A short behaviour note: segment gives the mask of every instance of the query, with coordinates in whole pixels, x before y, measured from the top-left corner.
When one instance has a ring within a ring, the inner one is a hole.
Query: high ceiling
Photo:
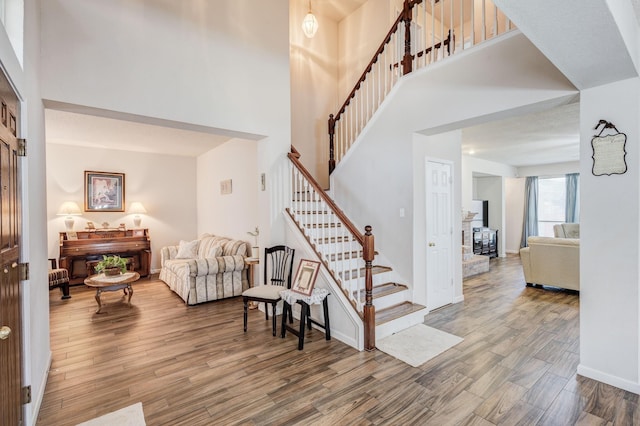
[[[573,161],[579,160],[579,117],[578,104],[572,104],[539,113],[517,117],[463,129],[463,152],[484,159],[514,166],[522,166]],[[133,151],[162,153],[174,155],[198,156],[231,139],[225,136],[153,125],[48,109],[46,113],[47,143],[102,147]],[[368,0],[312,0],[311,5],[313,12],[339,22]],[[640,0],[634,0],[636,5],[640,4]]]
[[[331,19],[337,22],[339,22],[358,8],[367,2],[369,0],[313,0],[310,4],[313,12]],[[298,0],[304,3],[309,2],[306,0]]]

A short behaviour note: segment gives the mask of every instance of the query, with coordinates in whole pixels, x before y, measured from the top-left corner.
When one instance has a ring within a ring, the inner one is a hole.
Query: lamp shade
[[[66,216],[65,223],[66,229],[72,232],[74,224],[74,220],[72,216],[78,216],[82,214],[82,213],[79,207],[76,202],[67,201],[62,204],[59,209],[57,215],[62,216]]]
[[[60,207],[58,212],[57,215],[62,216],[78,216],[82,214],[82,213],[77,203],[69,201],[63,203]]]
[[[304,18],[302,24],[302,30],[306,37],[311,38],[315,35],[318,29],[318,22],[316,18],[310,9],[308,13]]]
[[[134,202],[130,204],[129,213],[131,213],[135,214],[133,221],[134,221],[134,226],[138,229],[141,225],[141,218],[138,214],[146,214],[147,212],[141,202]]]
[[[134,202],[130,205],[129,212],[129,213],[138,214],[146,214],[147,212],[141,202]]]

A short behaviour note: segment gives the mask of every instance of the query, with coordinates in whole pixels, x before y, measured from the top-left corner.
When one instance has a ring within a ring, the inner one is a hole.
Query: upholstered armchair
[[[60,288],[63,294],[62,299],[67,299],[71,298],[69,288],[69,277],[67,269],[58,268],[56,259],[49,259],[50,263],[50,267],[48,275],[49,289]]]
[[[580,227],[579,223],[563,223],[561,224],[554,225],[554,236],[557,238],[567,238],[580,239]]]

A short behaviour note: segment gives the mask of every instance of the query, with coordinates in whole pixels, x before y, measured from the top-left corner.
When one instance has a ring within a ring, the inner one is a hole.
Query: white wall
[[[377,48],[379,47],[397,15],[391,18],[394,0],[369,0],[339,23],[338,50],[338,104],[334,105],[334,114],[341,107],[347,96],[351,91],[368,64]]]
[[[234,139],[198,157],[197,162],[197,234],[209,233],[247,241],[254,245],[254,238],[247,234],[248,231],[253,231],[258,224],[259,205],[257,201],[258,192],[260,188],[260,177],[257,170],[257,146],[259,142],[247,140]],[[228,179],[232,179],[232,194],[220,194],[220,182]]]
[[[577,373],[640,394],[639,359],[639,266],[640,222],[639,217],[640,183],[640,156],[636,142],[640,137],[640,126],[637,121],[640,114],[640,79],[635,78],[582,91],[580,99],[581,186],[580,269],[580,362]],[[629,168],[623,175],[594,176],[591,171],[593,161],[591,143],[594,133],[593,128],[600,119],[611,120],[619,130],[627,135],[626,150],[626,162]]]
[[[463,301],[462,286],[461,224],[461,204],[459,195],[461,188],[461,137],[461,130],[454,131],[432,136],[426,136],[418,134],[413,134],[413,160],[412,164],[413,172],[413,227],[414,231],[413,246],[413,279],[409,284],[413,291],[414,302],[427,306],[427,269],[429,265],[424,264],[427,257],[427,251],[426,236],[427,232],[426,215],[427,202],[426,191],[426,171],[425,160],[444,160],[452,163],[453,192],[452,219],[452,247],[454,271],[453,272],[454,302]]]
[[[261,135],[272,135],[274,126],[289,122],[289,68],[288,5],[276,0],[217,0],[211,1],[185,0],[178,2],[151,0],[121,0],[94,2],[79,0],[49,0],[42,3],[42,66],[43,98],[76,105],[81,105]]]
[[[505,229],[503,241],[504,241],[505,253],[518,254],[519,252],[522,235],[522,231],[524,212],[524,200],[525,178],[507,178],[505,181],[505,198],[506,202],[505,211]]]
[[[566,100],[575,94],[575,90],[521,34],[513,32],[497,40],[488,42],[407,76],[391,92],[374,118],[368,124],[345,160],[339,164],[332,176],[332,188],[337,202],[359,226],[372,225],[378,249],[388,257],[396,271],[408,281],[412,280],[414,271],[412,246],[406,243],[414,238],[413,197],[412,144],[414,131],[432,135],[494,119],[514,108],[537,110],[548,108],[549,104]],[[398,210],[405,207],[408,216],[400,219]]]
[[[259,140],[257,170],[267,175],[267,190],[259,194],[259,224],[266,242],[284,238],[284,223],[280,214],[286,199],[281,188],[286,188],[288,176],[285,155],[291,143],[289,44],[289,4],[276,0],[224,0],[171,2],[156,0],[121,0],[94,2],[79,0],[49,0],[41,3],[42,29],[42,77],[43,97],[49,106],[81,112],[84,107],[109,115],[113,111],[144,123],[159,119],[175,123],[176,127],[197,126],[228,135]]]
[[[313,38],[309,39],[302,33],[301,23],[308,10],[308,3],[301,1],[290,2],[290,28],[291,50],[290,62],[291,74],[291,103],[292,143],[301,154],[301,161],[307,169],[324,188],[328,188],[328,160],[329,156],[328,123],[329,114],[336,112],[338,67],[338,24],[329,18],[315,13],[319,23],[319,30]]]
[[[115,227],[120,223],[125,223],[127,228],[133,228],[133,216],[126,212],[132,202],[142,202],[148,213],[142,216],[141,226],[150,230],[152,257],[151,270],[160,270],[160,249],[164,246],[177,244],[180,239],[189,240],[195,239],[197,235],[196,184],[196,159],[191,157],[174,156],[83,147],[58,144],[47,144],[47,202],[48,236],[48,257],[59,258],[59,232],[65,232],[64,216],[56,215],[61,204],[65,201],[75,201],[83,210],[84,190],[84,171],[95,171],[125,173],[125,212],[85,212],[75,220],[74,230],[83,230],[87,221],[92,221],[99,228],[104,221]]]

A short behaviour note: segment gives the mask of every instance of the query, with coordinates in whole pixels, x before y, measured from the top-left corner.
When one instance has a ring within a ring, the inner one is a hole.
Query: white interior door
[[[450,163],[426,160],[426,201],[427,257],[426,261],[427,293],[427,309],[433,310],[453,302],[454,295],[452,261],[453,254],[452,249],[452,167]]]

